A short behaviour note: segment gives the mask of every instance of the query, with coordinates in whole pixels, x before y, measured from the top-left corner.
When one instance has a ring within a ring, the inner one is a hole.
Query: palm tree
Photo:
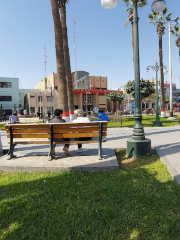
[[[74,118],[74,106],[73,89],[71,71],[70,60],[68,42],[67,28],[66,21],[66,4],[70,1],[68,0],[57,0],[59,8],[60,8],[61,15],[61,19],[60,19],[62,27],[63,41],[64,54],[65,66],[66,76],[67,84],[68,102],[69,109],[70,115],[70,120],[72,121]]]
[[[63,39],[62,32],[62,28],[60,20],[59,9],[57,0],[50,0],[52,9],[52,14],[54,23],[55,39],[56,58],[57,70],[58,93],[58,108],[61,108],[63,111],[63,116],[67,121],[69,117],[68,101],[66,77],[64,61]]]
[[[174,26],[174,28],[175,29],[171,30],[172,34],[176,36],[177,37],[178,37],[176,41],[176,45],[179,49],[179,63],[180,61],[180,27],[178,26]]]
[[[168,12],[168,8],[166,6],[162,11],[161,13],[157,13],[153,11],[152,12],[152,13],[148,15],[150,21],[147,22],[155,24],[157,25],[157,31],[159,39],[159,59],[160,65],[159,63],[160,68],[161,84],[160,82],[161,92],[161,111],[165,111],[165,103],[164,86],[164,81],[163,64],[163,59],[162,42],[162,37],[165,32],[164,29],[165,31],[164,23],[172,19],[171,18],[172,13],[166,13]]]
[[[129,14],[127,21],[125,23],[125,27],[127,27],[128,23],[131,23],[132,27],[132,46],[134,50],[134,35],[133,20],[133,0],[122,0],[127,4],[125,5],[130,6],[124,10],[127,11]],[[140,0],[138,4],[138,7],[141,8],[145,6],[146,4],[147,6],[147,0]]]

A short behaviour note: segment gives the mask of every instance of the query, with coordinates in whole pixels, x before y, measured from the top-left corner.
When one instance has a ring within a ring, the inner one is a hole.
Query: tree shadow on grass
[[[95,173],[77,172],[47,173],[27,174],[29,173],[9,174],[1,173],[0,178],[1,183],[0,194],[1,211],[0,212],[0,239],[12,240],[31,239],[71,239],[75,240],[84,239],[143,239],[150,240],[154,239],[165,240],[175,240],[179,239],[180,233],[180,225],[179,221],[180,207],[180,190],[178,185],[171,178],[166,169],[156,157],[147,162],[142,160],[141,164],[134,166],[123,167],[120,171]]]

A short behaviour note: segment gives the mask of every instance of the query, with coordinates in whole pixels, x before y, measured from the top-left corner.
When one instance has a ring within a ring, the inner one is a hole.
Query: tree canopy
[[[140,87],[141,99],[143,99],[148,97],[152,94],[155,93],[155,84],[152,82],[144,80],[141,77],[140,82]],[[125,86],[125,90],[127,94],[130,94],[134,99],[135,97],[135,82],[134,80],[132,81],[128,81],[128,82]]]
[[[122,94],[119,92],[110,92],[107,96],[107,100],[110,101],[117,102],[115,101],[122,102],[124,99],[124,94]]]

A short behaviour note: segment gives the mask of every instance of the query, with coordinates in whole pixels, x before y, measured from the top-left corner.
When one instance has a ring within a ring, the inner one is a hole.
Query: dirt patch
[[[141,157],[137,159],[132,158],[128,158],[126,155],[126,149],[115,149],[115,153],[117,158],[118,163],[121,169],[130,169],[142,166],[143,165],[147,164],[154,161],[154,156],[156,155],[157,157],[157,153],[156,151],[153,147],[151,150],[151,156]]]

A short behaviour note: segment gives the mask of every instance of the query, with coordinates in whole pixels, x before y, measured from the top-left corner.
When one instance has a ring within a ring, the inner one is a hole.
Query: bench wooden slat
[[[49,133],[50,135],[50,128],[48,129],[13,129],[13,134],[20,133]],[[7,134],[11,133],[9,132],[11,131],[7,130]]]
[[[42,129],[46,128],[48,129],[50,128],[50,124],[12,124],[4,126],[7,128],[5,129],[9,129],[10,125],[12,128],[13,129],[27,129],[34,128],[32,129],[36,128],[39,129],[43,128]]]
[[[57,123],[53,123],[53,128],[56,129],[56,128],[61,129],[61,128],[70,129],[76,127],[80,127],[85,126],[89,127],[90,126],[95,127],[99,127],[99,122],[92,122],[90,123],[59,123],[61,124]],[[103,126],[107,126],[107,122],[102,122]]]
[[[51,142],[47,140],[48,141],[44,141],[36,140],[38,141],[34,140],[36,141],[32,140],[34,141],[13,141],[13,144],[48,144]],[[7,143],[10,144],[10,142]]]
[[[60,138],[77,138],[84,137],[82,138],[87,137],[98,137],[99,135],[99,133],[97,132],[93,132],[95,133],[67,133],[53,134],[53,139]],[[105,132],[101,134],[103,135],[101,136],[106,136],[106,132]]]
[[[26,134],[13,134],[13,139],[16,138],[50,138],[50,134],[28,134],[24,133]],[[7,138],[10,138],[10,135],[7,135]]]
[[[68,141],[53,141],[53,144],[77,144],[82,143],[80,144],[94,143],[98,143],[99,142],[98,138],[97,140],[93,140],[83,141],[74,141],[76,140]],[[106,139],[102,139],[102,142],[106,142]]]
[[[96,128],[92,127],[94,128],[88,127],[84,128],[73,128],[69,129],[69,132],[96,132],[94,131],[99,132],[99,128]],[[53,132],[56,133],[64,133],[66,132],[67,134],[67,129],[62,129],[62,128],[60,129],[53,129]],[[103,127],[102,130],[103,131],[107,131],[107,127]]]

